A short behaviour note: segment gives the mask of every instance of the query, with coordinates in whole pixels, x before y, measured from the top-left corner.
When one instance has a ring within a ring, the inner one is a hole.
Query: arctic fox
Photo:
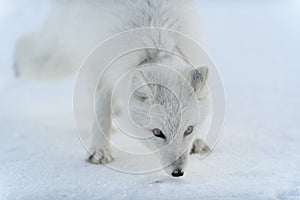
[[[125,60],[121,63],[122,67],[114,69],[109,77],[102,80],[97,87],[96,106],[96,114],[99,120],[95,119],[90,134],[91,141],[86,161],[97,164],[104,164],[114,161],[111,152],[109,138],[111,130],[111,103],[112,90],[117,80],[114,75],[130,69],[135,69],[129,82],[133,91],[130,111],[133,119],[138,124],[144,126],[144,133],[153,136],[146,142],[150,148],[163,150],[158,151],[158,155],[163,165],[167,164],[165,171],[173,177],[183,176],[188,160],[189,153],[201,153],[210,151],[209,147],[199,137],[199,132],[205,124],[210,112],[211,105],[206,85],[209,72],[208,68],[199,66],[194,67],[184,59],[180,59],[160,49],[166,47],[184,58],[188,53],[188,48],[174,36],[157,31],[150,32],[146,34],[138,35],[136,39],[140,42],[158,48],[150,50],[143,50],[133,58]],[[146,28],[148,27],[175,31],[183,33],[196,41],[200,41],[201,31],[195,2],[190,0],[73,0],[54,1],[47,18],[39,30],[27,34],[20,38],[16,45],[14,67],[16,75],[27,78],[40,79],[56,78],[77,70],[82,62],[94,47],[112,35],[132,29]],[[163,109],[152,109],[151,111],[154,117],[151,124],[147,123],[149,111],[154,105],[158,105]],[[176,70],[180,74],[174,74],[160,65],[166,65]],[[189,82],[188,86],[182,82],[182,76]],[[193,111],[199,107],[198,114]],[[197,102],[193,101],[195,95]],[[130,46],[130,40],[126,45]],[[169,148],[163,149],[166,145]]]

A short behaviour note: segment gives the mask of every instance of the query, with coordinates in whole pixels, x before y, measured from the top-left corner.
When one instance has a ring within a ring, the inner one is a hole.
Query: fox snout
[[[170,174],[174,177],[180,177],[184,175],[184,171],[181,169],[177,169],[175,170]]]
[[[180,158],[173,163],[172,164],[171,166],[173,169],[171,173],[172,177],[180,177],[184,175],[184,167],[186,166],[186,162],[182,162],[187,160],[186,159],[185,157],[183,161],[181,156]]]
[[[180,177],[184,176],[184,170],[187,164],[188,160],[188,155],[189,154],[185,153],[178,158],[178,159],[173,162],[168,166],[165,169],[165,170],[167,173],[169,175],[173,177]]]
[[[180,160],[182,159],[179,159],[177,160],[169,166],[171,174],[172,177],[182,177],[184,174],[184,168],[186,165],[186,163],[184,163]]]

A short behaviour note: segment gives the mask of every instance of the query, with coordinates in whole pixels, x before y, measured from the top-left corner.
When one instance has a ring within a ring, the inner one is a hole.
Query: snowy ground
[[[11,55],[14,42],[21,33],[31,29],[39,24],[46,8],[43,2],[34,0],[18,1],[0,0],[0,164],[0,199],[125,199],[143,199],[229,199],[300,199],[300,60],[300,1],[294,1],[216,1],[200,1],[200,8],[207,39],[206,46],[222,75],[227,93],[227,117],[222,137],[212,154],[204,160],[199,160],[196,156],[192,156],[188,173],[184,179],[171,179],[161,172],[139,175],[121,173],[106,167],[88,164],[83,161],[85,152],[75,133],[72,115],[72,94],[73,80],[71,79],[52,84],[39,85],[13,79],[11,67],[12,63]]]

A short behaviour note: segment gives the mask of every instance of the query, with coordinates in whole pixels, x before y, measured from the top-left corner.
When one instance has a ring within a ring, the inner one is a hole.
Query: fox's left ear
[[[191,72],[190,77],[190,79],[191,85],[195,92],[198,91],[202,90],[203,86],[204,87],[208,77],[209,71],[210,70],[206,67],[201,67],[196,69],[195,69]]]

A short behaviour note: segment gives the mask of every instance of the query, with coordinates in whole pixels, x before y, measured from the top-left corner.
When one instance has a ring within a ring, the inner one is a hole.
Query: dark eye
[[[192,133],[193,131],[193,126],[189,126],[184,133],[184,136],[186,136]]]
[[[161,130],[156,128],[157,129],[153,129],[152,131],[155,136],[158,137],[165,139],[165,135],[163,134]]]

